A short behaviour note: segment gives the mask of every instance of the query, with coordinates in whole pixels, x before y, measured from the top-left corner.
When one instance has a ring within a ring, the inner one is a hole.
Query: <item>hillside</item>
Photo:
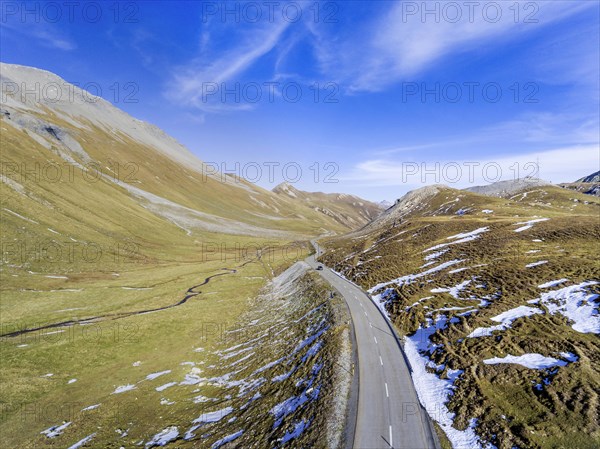
[[[596,171],[598,172],[592,173],[592,174],[579,179],[574,182],[581,183],[599,183],[600,181],[600,171]]]
[[[335,448],[339,445],[347,389],[332,386],[348,359],[348,332],[344,309],[333,301],[322,303],[330,292],[305,266],[292,265],[310,252],[308,238],[344,232],[366,222],[370,204],[356,198],[339,206],[339,212],[358,217],[354,222],[326,212],[335,209],[338,196],[324,196],[314,203],[274,193],[242,180],[211,171],[179,143],[155,127],[131,117],[100,98],[96,98],[46,71],[1,63],[0,75],[3,91],[0,118],[2,171],[0,216],[2,240],[0,327],[2,414],[0,429],[6,447],[35,448],[160,446],[177,439],[177,447],[196,447],[235,437],[248,447],[254,441],[267,446],[286,438],[307,446],[325,439]],[[22,93],[39,89],[49,92],[58,85],[72,93],[54,101]],[[235,417],[255,430],[241,436]],[[282,341],[269,332],[279,328],[290,338]],[[293,410],[285,406],[299,398],[304,402]],[[318,332],[319,341],[312,345],[304,343]],[[264,336],[258,344],[254,332]]]
[[[551,183],[545,181],[537,178],[527,177],[529,178],[525,178],[514,180],[501,181],[483,186],[476,186],[465,189],[465,190],[480,194],[482,195],[506,198],[523,191],[528,190],[534,187],[542,187],[551,185]]]
[[[320,234],[325,230],[349,230],[348,224],[291,198],[275,194],[236,177],[223,175],[206,166],[175,140],[154,126],[134,119],[102,99],[85,92],[48,72],[21,66],[2,64],[0,70],[6,101],[2,104],[3,162],[3,191],[10,192],[4,208],[26,217],[32,212],[41,219],[61,199],[71,203],[63,207],[84,210],[92,197],[100,214],[88,209],[84,215],[73,209],[71,218],[81,226],[80,232],[93,233],[89,221],[104,222],[110,219],[121,226],[124,233],[145,234],[185,233],[192,235],[205,231],[257,237],[293,238]],[[70,230],[62,229],[58,214],[53,213],[48,227],[62,233]],[[348,204],[348,211],[363,216],[362,206]],[[23,92],[37,90],[45,95],[28,95]],[[50,93],[54,87],[58,101]]]
[[[583,177],[572,183],[562,183],[558,186],[565,188],[577,191],[583,193],[596,196],[600,196],[600,171],[592,174],[588,176]]]
[[[353,195],[336,193],[306,192],[297,189],[287,182],[285,182],[273,188],[273,192],[283,197],[291,198],[300,202],[304,205],[328,217],[332,218],[342,226],[348,226],[353,229],[363,226],[379,216],[384,208],[379,204],[373,203],[362,199]]]
[[[498,196],[485,196],[466,190],[457,190],[442,186],[430,186],[408,193],[371,224],[348,235],[320,240],[326,251],[320,260],[366,289],[402,335],[420,400],[438,427],[441,436],[455,448],[495,446],[502,449],[552,447],[593,448],[600,442],[598,404],[600,353],[600,318],[598,314],[600,267],[596,251],[600,232],[600,199],[551,185],[537,185]],[[493,193],[506,190],[505,184],[484,189]]]

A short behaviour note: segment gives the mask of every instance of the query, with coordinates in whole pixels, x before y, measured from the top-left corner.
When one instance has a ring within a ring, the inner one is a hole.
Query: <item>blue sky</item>
[[[599,25],[600,9],[598,1],[492,2],[406,2],[386,0],[329,2],[130,2],[112,3],[81,2],[70,11],[62,2],[3,2],[0,21],[2,61],[44,68],[81,85],[100,86],[102,96],[136,117],[154,123],[185,144],[200,159],[240,171],[252,177],[257,173],[246,164],[256,162],[264,167],[258,183],[268,188],[287,178],[303,190],[354,193],[373,200],[393,200],[414,187],[439,182],[459,188],[532,173],[554,182],[570,181],[600,169],[599,140]],[[274,183],[269,182],[266,163],[276,162]],[[303,170],[297,179],[295,166]],[[285,173],[285,163],[294,165]]]

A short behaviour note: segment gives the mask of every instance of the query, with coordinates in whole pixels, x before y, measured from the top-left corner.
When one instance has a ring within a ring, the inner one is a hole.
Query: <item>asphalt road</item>
[[[365,292],[354,284],[342,278],[323,265],[323,270],[316,271],[343,296],[349,307],[353,321],[357,347],[359,380],[358,404],[353,449],[430,449],[439,447],[429,417],[420,405],[401,346],[393,333],[387,320]],[[314,268],[321,264],[316,261],[315,256],[311,256],[306,261]],[[318,256],[320,249],[313,241]]]

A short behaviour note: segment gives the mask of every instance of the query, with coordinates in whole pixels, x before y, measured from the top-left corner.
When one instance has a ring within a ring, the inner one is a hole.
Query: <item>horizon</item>
[[[456,187],[438,182],[426,182],[427,177],[432,175],[436,178],[440,176],[439,170],[435,173],[431,171],[428,172],[424,166],[421,185],[405,191],[394,197],[381,199],[379,198],[368,199],[359,195],[346,192],[340,190],[336,191],[316,190],[303,190],[295,183],[299,182],[293,179],[285,179],[283,176],[279,183],[273,183],[264,186],[243,177],[244,166],[230,171],[234,178],[233,182],[230,178],[225,176],[228,172],[226,163],[220,167],[215,163],[209,163],[209,170],[206,171],[206,174],[212,173],[217,174],[221,174],[221,181],[225,183],[236,183],[238,179],[244,179],[244,181],[257,185],[271,191],[280,186],[286,184],[303,191],[310,193],[348,194],[358,196],[359,198],[378,203],[388,203],[393,204],[405,194],[422,187],[434,185],[439,185],[460,190],[466,187]],[[532,170],[531,174],[520,177],[515,176],[511,179],[492,180],[488,183],[483,180],[481,185],[472,184],[468,187],[476,187],[487,186],[498,183],[514,180],[522,180],[527,179],[547,181],[536,176],[536,172]],[[84,95],[85,100],[91,103],[95,102],[93,93],[88,90],[89,96]],[[411,163],[406,163],[402,168],[420,169]],[[265,170],[273,170],[273,167],[268,162],[265,166]],[[162,131],[165,131],[153,123],[147,122],[150,125],[157,127]],[[31,66],[22,66],[38,70],[44,70]],[[201,161],[203,160],[197,154],[191,153]],[[108,101],[112,106],[118,108],[118,106]],[[582,177],[582,178],[598,172],[595,172]],[[250,163],[253,169],[255,164]],[[132,116],[134,119],[139,120],[137,117]],[[224,167],[224,171],[219,170]],[[566,182],[576,182],[571,180]],[[183,146],[188,150],[190,148]],[[319,183],[315,183],[314,187]],[[22,94],[27,96],[27,93]]]
[[[289,2],[265,10],[262,2],[193,2],[180,9],[163,2],[120,3],[118,8],[86,4],[69,8],[50,2],[6,3],[2,7],[3,62],[30,66],[49,71],[96,94],[136,118],[154,124],[186,146],[198,158],[222,171],[231,172],[268,189],[287,181],[300,190],[353,194],[372,201],[392,201],[414,188],[435,183],[459,189],[532,175],[552,183],[571,182],[598,170],[589,166],[598,162],[600,119],[597,107],[600,92],[597,76],[600,53],[593,40],[599,36],[598,2],[517,2],[495,9],[486,1],[470,10],[457,1],[458,8],[437,1],[424,8],[420,2],[377,3]]]

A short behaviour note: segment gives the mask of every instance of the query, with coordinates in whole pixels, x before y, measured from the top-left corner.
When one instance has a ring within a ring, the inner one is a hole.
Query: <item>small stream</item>
[[[1,334],[0,338],[9,338],[43,330],[71,326],[78,324],[90,324],[105,320],[115,320],[137,315],[165,310],[173,308],[185,304],[188,300],[201,294],[203,292],[195,290],[209,283],[212,278],[237,273],[237,269],[241,268],[247,264],[255,261],[257,259],[251,259],[233,268],[221,268],[220,270],[225,272],[212,275],[205,278],[203,282],[188,288],[184,297],[176,303],[161,307],[127,312],[113,313],[85,318],[63,321],[33,328],[27,328],[12,332]]]

